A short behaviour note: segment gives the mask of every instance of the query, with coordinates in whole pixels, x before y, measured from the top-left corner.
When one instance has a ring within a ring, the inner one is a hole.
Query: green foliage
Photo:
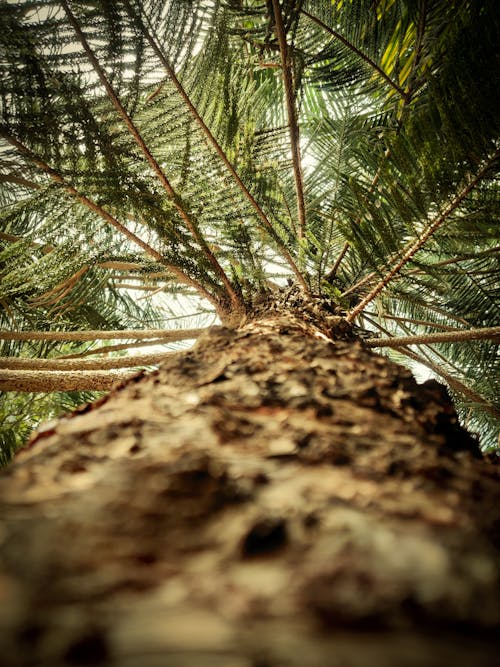
[[[0,466],[7,464],[18,449],[24,445],[35,428],[42,423],[60,416],[75,409],[85,403],[93,401],[101,395],[99,392],[60,392],[56,399],[53,394],[41,394],[21,392],[0,392],[0,422],[2,426],[0,433]]]
[[[35,3],[25,0],[0,3],[0,315],[2,328],[31,329],[118,328],[161,325],[164,315],[153,300],[130,297],[130,288],[159,288],[164,294],[198,296],[223,319],[233,309],[250,309],[254,295],[291,278],[349,312],[404,258],[407,251],[432,225],[432,232],[357,314],[358,324],[395,335],[421,334],[445,327],[474,328],[498,325],[498,219],[499,93],[495,78],[500,18],[494,0],[443,2],[416,0],[284,0],[280,2],[292,79],[291,89],[284,81],[273,3],[248,0],[107,0]],[[487,446],[493,446],[499,370],[495,344],[488,340],[411,348],[482,398],[474,403],[454,387],[457,406]],[[302,230],[297,213],[298,187],[292,168],[294,142],[301,152],[306,225]],[[51,345],[6,344],[3,355],[45,355],[53,353]],[[288,126],[286,95],[297,109],[299,138]]]

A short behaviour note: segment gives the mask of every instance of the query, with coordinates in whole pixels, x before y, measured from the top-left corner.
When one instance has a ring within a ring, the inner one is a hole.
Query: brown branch
[[[161,338],[155,338],[151,340],[135,341],[127,343],[112,345],[106,345],[94,348],[87,349],[86,351],[78,353],[58,356],[58,359],[78,359],[90,356],[94,356],[103,353],[108,354],[106,353],[132,349],[140,347],[165,345],[175,341],[168,340],[170,339],[165,340]]]
[[[423,365],[445,380],[451,388],[469,398],[475,402],[482,405],[486,410],[498,418],[500,415],[500,411],[493,405],[487,401],[480,395],[475,392],[445,371],[442,366],[436,364],[426,357],[425,358],[406,348],[399,348],[398,353],[402,354]],[[390,333],[365,313],[361,316],[364,317],[370,322],[379,330],[389,335]],[[433,354],[437,354],[435,350],[431,348],[430,349]]]
[[[406,92],[396,85],[396,89],[401,93],[403,98],[401,107],[397,115],[397,124],[398,122],[397,135],[401,132],[405,110],[411,100],[413,80],[421,55],[421,50],[426,21],[427,9],[427,5],[426,0],[422,1],[420,17],[417,34],[414,59],[408,79],[408,86]],[[372,194],[391,155],[391,149],[387,148],[384,152],[384,156],[370,185],[367,195],[368,195]],[[351,245],[347,241],[344,247],[332,270],[328,273],[325,279],[329,281],[333,280],[340,265]],[[354,224],[359,224],[361,217],[360,215]],[[379,73],[386,77],[385,72],[379,69]],[[386,78],[390,83],[393,84],[392,79]],[[359,283],[351,289],[361,286]],[[336,33],[339,39],[343,38]],[[363,197],[366,202],[367,196]],[[349,293],[349,289],[344,295]],[[361,56],[365,55],[359,52]],[[376,274],[370,274],[370,277]],[[372,64],[377,67],[375,63]]]
[[[381,338],[374,338],[367,339],[363,342],[370,347],[398,347],[416,344],[424,344],[445,342],[458,342],[470,340],[478,340],[483,339],[496,340],[500,338],[500,327],[487,327],[489,328],[462,330],[456,330],[439,333],[435,333],[379,339]]]
[[[444,379],[451,388],[458,393],[460,393],[474,402],[481,405],[491,414],[497,418],[500,418],[500,411],[493,405],[487,401],[482,396],[471,389],[448,373],[440,366],[422,357],[407,349],[400,349],[400,353],[425,366],[431,370],[437,375]]]
[[[74,31],[89,59],[110,100],[129,131],[134,140],[141,150],[153,171],[166,191],[187,228],[199,245],[215,272],[221,280],[226,290],[232,304],[236,308],[243,306],[242,298],[235,290],[224,270],[211,250],[206,241],[198,229],[197,223],[193,221],[183,206],[179,197],[162,169],[152,154],[134,123],[123,106],[89,44],[66,0],[61,0],[61,4]]]
[[[473,260],[483,256],[486,256],[492,254],[496,254],[500,252],[500,246],[495,246],[495,247],[476,253],[470,253],[459,256],[454,258],[433,263],[428,265],[428,269],[433,269],[437,267],[440,267],[462,262],[468,260]],[[422,269],[416,269],[409,272],[409,274],[413,275],[421,273],[425,273],[426,271]]]
[[[72,275],[51,289],[39,296],[31,299],[31,304],[35,306],[35,307],[46,306],[56,303],[72,290],[81,277],[87,273],[89,269],[89,265],[84,265]]]
[[[385,314],[381,315],[382,318],[404,323],[416,324],[439,329],[447,331],[453,331],[456,329],[451,326],[438,323],[431,321],[423,320],[400,316],[389,315],[384,313]],[[377,315],[375,312],[373,315]]]
[[[425,243],[446,220],[451,214],[462,202],[467,197],[477,184],[485,175],[491,166],[500,154],[500,148],[488,159],[484,163],[480,170],[476,173],[455,197],[434,220],[420,236],[411,244],[397,263],[360,302],[347,316],[347,321],[352,322],[358,314],[362,312],[367,305],[383,290],[400,271],[422,247]]]
[[[0,377],[0,391],[37,392],[90,391],[104,391],[109,390],[119,382],[125,381],[136,375],[137,371],[39,371],[17,370],[2,370]]]
[[[325,281],[332,282],[336,275],[338,269],[350,247],[350,243],[346,241],[331,270],[325,275]]]
[[[293,169],[297,202],[298,232],[299,239],[304,237],[306,226],[306,219],[303,178],[300,148],[300,137],[292,78],[292,64],[287,43],[286,36],[279,0],[272,0],[275,23],[275,29],[279,45],[281,60],[281,64],[287,111],[289,132],[291,148]]]
[[[47,332],[39,331],[10,331],[0,330],[0,340],[24,340],[71,341],[114,340],[120,339],[131,340],[145,340],[155,338],[160,338],[165,342],[173,342],[199,337],[206,329],[204,328],[198,328],[194,329],[183,329],[167,331],[163,329],[135,330],[114,330],[106,331],[104,330],[72,331],[65,332],[61,331],[51,331]]]
[[[339,33],[331,28],[325,23],[318,18],[301,8],[301,13],[344,44],[348,48],[355,53],[389,84],[403,99],[406,99],[407,93],[395,82],[368,56]]]
[[[0,357],[0,369],[21,370],[54,370],[67,371],[71,370],[78,371],[119,369],[124,368],[132,368],[141,366],[156,365],[177,352],[163,352],[155,353],[120,357],[88,359],[68,359],[54,358],[50,359],[36,358]]]
[[[405,104],[410,101],[413,91],[414,76],[417,70],[421,57],[422,53],[423,39],[426,26],[428,6],[427,5],[427,0],[422,0],[419,4],[419,21],[417,29],[417,36],[415,46],[413,50],[414,58],[408,78],[408,83],[406,93]]]
[[[148,254],[168,268],[181,282],[192,287],[201,295],[217,307],[218,303],[217,299],[205,289],[202,285],[182,271],[181,269],[165,261],[164,257],[157,251],[129,230],[104,209],[86,196],[82,194],[71,185],[67,183],[59,173],[48,165],[23,144],[12,136],[1,130],[0,135],[23,154],[27,156],[38,168],[48,174],[53,181],[64,187],[67,192],[74,197],[82,204],[114,227],[131,241],[140,247]]]
[[[203,119],[179,80],[173,68],[139,14],[136,14],[129,1],[125,0],[124,4],[130,16],[134,18],[163,66],[183,101],[186,105],[194,119],[204,134],[208,142],[216,152],[238,186],[257,214],[266,229],[270,232],[273,239],[278,242],[282,253],[304,291],[309,292],[309,288],[286,247],[277,239],[272,225],[262,208],[248,189],[238,174],[219,143]]]
[[[0,174],[0,182],[4,182],[13,183],[32,189],[39,189],[43,186],[32,181],[26,179],[22,177],[17,176],[14,174]]]

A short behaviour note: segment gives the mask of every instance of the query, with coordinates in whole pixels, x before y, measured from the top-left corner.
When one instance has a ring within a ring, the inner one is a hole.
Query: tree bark
[[[459,427],[445,389],[433,380],[419,387],[407,371],[366,348],[339,317],[320,324],[307,314],[295,315],[268,310],[236,329],[210,328],[192,349],[169,358],[159,370],[114,390],[107,398],[41,430],[4,473],[1,485],[0,623],[4,664],[9,666],[86,664],[133,667],[164,665],[176,667],[392,665],[396,666],[497,665],[500,617],[499,550],[500,469],[480,454],[476,442]]]

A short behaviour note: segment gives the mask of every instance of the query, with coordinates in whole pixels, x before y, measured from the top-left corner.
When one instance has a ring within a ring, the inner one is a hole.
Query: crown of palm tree
[[[306,294],[324,297],[349,320],[385,337],[414,336],[393,354],[401,360],[424,363],[445,379],[470,425],[492,446],[498,391],[498,203],[495,177],[498,171],[498,90],[493,73],[497,56],[499,16],[494,2],[406,0],[210,0],[55,2],[2,2],[0,16],[1,75],[0,80],[1,288],[1,329],[72,330],[165,327],[165,316],[216,313],[225,321],[250,311],[255,298],[293,280]],[[4,340],[2,355],[53,356],[54,341]],[[131,290],[170,296],[170,301],[131,297]]]

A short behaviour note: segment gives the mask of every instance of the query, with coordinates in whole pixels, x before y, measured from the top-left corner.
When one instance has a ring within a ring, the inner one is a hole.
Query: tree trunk
[[[498,552],[500,491],[498,466],[482,458],[474,440],[459,428],[445,389],[433,381],[418,386],[407,371],[367,349],[338,317],[321,326],[308,316],[268,312],[236,329],[211,328],[192,350],[170,357],[158,371],[115,389],[109,397],[41,431],[4,474],[1,486],[0,622],[4,663],[9,666],[83,664],[126,667],[389,666],[497,665],[500,617]]]

